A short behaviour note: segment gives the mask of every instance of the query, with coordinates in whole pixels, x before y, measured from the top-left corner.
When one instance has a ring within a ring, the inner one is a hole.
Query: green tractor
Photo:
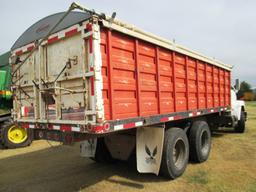
[[[8,52],[0,56],[0,146],[3,148],[13,148],[24,147],[30,145],[33,139],[33,134],[31,131],[27,131],[27,129],[25,129],[16,125],[12,122],[11,114],[12,104],[12,94],[10,90],[11,82],[11,69],[9,63],[10,52]]]

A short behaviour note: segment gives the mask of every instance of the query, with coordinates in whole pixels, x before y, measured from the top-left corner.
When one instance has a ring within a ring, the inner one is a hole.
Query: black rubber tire
[[[20,143],[14,143],[8,139],[8,130],[14,125],[12,121],[10,120],[4,121],[0,128],[0,141],[2,145],[5,148],[11,149],[24,147],[28,146],[32,143],[34,134],[33,135],[33,130],[29,129],[27,129],[28,137],[24,142]]]
[[[200,163],[206,161],[208,158],[210,153],[211,147],[211,133],[208,125],[206,121],[194,121],[189,131],[189,136],[190,156],[190,160],[194,162]]]
[[[235,127],[235,132],[238,133],[244,133],[245,129],[245,116],[244,111],[241,111],[240,121],[239,119],[238,123]]]
[[[95,162],[102,163],[113,163],[114,161],[114,160],[111,155],[105,143],[104,138],[104,137],[102,138],[97,138],[97,144],[96,148],[95,157],[89,159],[91,159],[95,161]]]
[[[0,149],[5,149],[6,147],[2,144],[4,143],[3,140],[3,136],[1,126],[0,129]]]
[[[187,166],[189,157],[189,145],[187,136],[184,130],[183,130],[179,128],[169,128],[165,133],[164,143],[163,148],[162,158],[160,170],[160,174],[165,177],[169,179],[174,179],[182,175],[184,172]],[[178,153],[176,159],[174,155],[175,154]],[[179,147],[180,149],[176,148],[176,150],[175,151],[175,147]]]

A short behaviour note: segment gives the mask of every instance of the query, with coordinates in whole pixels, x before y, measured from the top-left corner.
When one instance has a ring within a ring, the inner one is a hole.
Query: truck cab
[[[245,102],[243,100],[239,100],[237,96],[237,94],[238,90],[233,87],[231,89],[231,116],[233,116],[235,120],[235,125],[234,127],[236,132],[238,132],[243,133],[245,129],[245,122],[247,119],[247,112],[245,110]],[[238,87],[237,85],[236,87]]]

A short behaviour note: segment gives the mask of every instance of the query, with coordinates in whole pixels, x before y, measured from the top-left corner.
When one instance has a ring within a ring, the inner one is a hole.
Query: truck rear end
[[[13,73],[14,108],[13,115],[15,122],[26,128],[35,130],[36,138],[61,141],[67,143],[86,140],[81,146],[81,155],[92,157],[98,161],[112,158],[126,160],[136,148],[137,158],[137,167],[140,172],[152,172],[158,174],[160,170],[160,165],[168,169],[163,174],[170,178],[175,178],[184,172],[188,159],[189,134],[198,133],[190,130],[201,130],[206,147],[204,156],[194,158],[200,162],[207,160],[210,149],[210,130],[208,124],[221,124],[223,117],[230,123],[228,112],[231,104],[230,87],[230,66],[209,58],[176,44],[126,24],[104,15],[86,11],[86,13],[72,11],[46,39],[42,39],[65,13],[59,13],[45,18],[33,25],[17,40],[12,49],[11,61]],[[170,146],[184,154],[180,165],[170,167],[166,162],[170,155],[165,146]],[[196,144],[190,142],[191,146]]]
[[[70,19],[83,16],[85,20],[80,23],[75,24],[51,35],[39,48],[34,51],[32,55],[16,72],[13,79],[14,82],[13,89],[15,93],[14,106],[14,119],[21,123],[26,127],[34,128],[49,129],[72,132],[71,131],[84,133],[90,131],[90,127],[96,124],[96,119],[100,118],[102,103],[97,102],[98,106],[96,106],[96,94],[99,94],[95,88],[100,80],[96,76],[98,74],[94,66],[100,58],[94,56],[95,52],[92,51],[93,46],[98,44],[96,39],[98,34],[92,32],[93,25],[89,22],[91,18],[86,19],[87,14],[77,13],[71,13]],[[16,61],[23,61],[35,46],[35,43],[29,43],[29,44],[17,49],[13,52]],[[38,26],[34,26],[38,33],[43,33],[47,26],[41,26],[42,22]],[[63,13],[58,15],[54,15],[54,18],[46,19],[45,23],[50,22]],[[19,63],[13,64],[13,72],[19,64]]]

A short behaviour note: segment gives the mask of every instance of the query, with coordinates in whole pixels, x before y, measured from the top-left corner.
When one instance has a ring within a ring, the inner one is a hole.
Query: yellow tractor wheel
[[[14,148],[25,147],[31,144],[31,143],[33,139],[33,132],[32,130],[23,128],[18,126],[14,124],[10,121],[5,121],[2,126],[1,124],[0,138],[2,145],[7,148]]]
[[[15,125],[11,125],[13,126],[9,127],[7,137],[8,135],[8,140],[12,142],[13,143],[18,144],[22,143],[26,141],[28,137],[28,133],[26,129],[19,127]]]

